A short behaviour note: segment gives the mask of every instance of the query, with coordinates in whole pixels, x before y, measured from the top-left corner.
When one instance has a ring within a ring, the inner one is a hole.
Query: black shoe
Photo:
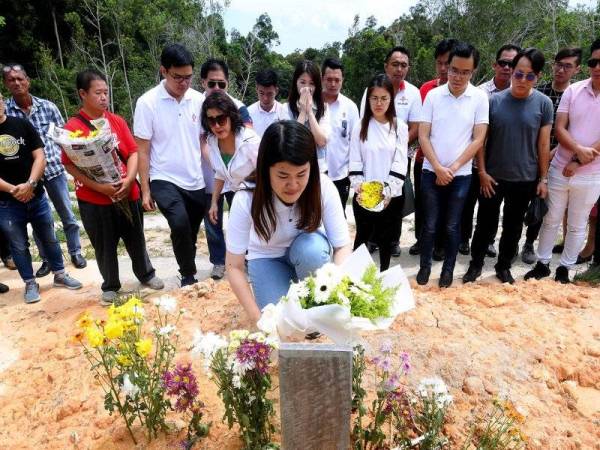
[[[466,242],[461,242],[458,248],[459,253],[463,255],[469,255],[470,251],[470,246],[468,241]]]
[[[521,257],[522,261],[527,264],[532,264],[537,261],[536,260],[536,256],[534,250],[533,244],[531,243],[526,242],[523,247]]]
[[[433,260],[438,261],[443,261],[445,257],[445,249],[441,248],[437,248],[439,249],[434,249],[433,254]]]
[[[5,293],[9,291],[9,287],[6,285],[2,283],[0,283],[0,294],[1,294]]]
[[[588,262],[592,260],[593,255],[590,255],[586,257],[582,257],[581,255],[578,255],[576,262],[576,264],[583,264]]]
[[[425,285],[428,283],[431,271],[431,267],[421,267],[418,272],[417,277],[416,275],[416,280],[419,285]]]
[[[417,241],[416,243],[412,245],[409,249],[409,254],[414,256],[415,255],[419,255],[420,253],[420,243]]]
[[[367,242],[366,246],[369,252],[369,253],[373,253],[377,251],[378,250],[378,246],[374,243],[369,241],[370,242]]]
[[[531,270],[525,274],[524,279],[527,280],[533,278],[539,280],[548,276],[552,273],[549,267],[549,264],[545,264],[539,261],[538,261],[532,270]]]
[[[400,257],[401,255],[401,249],[398,242],[396,242],[392,244],[391,249],[391,256],[394,257]]]
[[[6,268],[10,270],[16,270],[17,268],[11,255],[10,255],[5,258],[2,259],[3,262]]]
[[[466,273],[464,274],[462,279],[463,283],[468,283],[476,281],[481,275],[482,271],[482,267],[479,267],[473,264],[470,264]]]
[[[41,278],[47,276],[51,271],[49,264],[47,261],[43,261],[42,264],[35,274],[36,278]]]
[[[447,288],[451,286],[453,282],[453,273],[449,271],[442,271],[439,281],[439,287],[442,288]]]
[[[560,243],[562,244],[557,244],[553,247],[552,252],[554,254],[560,254],[563,252],[564,248],[564,243]]]
[[[515,284],[514,283],[515,281],[509,269],[502,269],[498,270],[497,268],[496,273],[496,277],[503,283]]]
[[[567,267],[563,266],[559,266],[556,270],[555,277],[555,281],[559,282],[563,284],[568,284],[571,282],[569,278],[569,272]]]
[[[193,275],[189,275],[181,278],[181,287],[183,287],[197,283],[198,281]]]
[[[497,256],[497,252],[493,243],[492,243],[490,244],[489,244],[486,250],[486,256],[489,257],[494,258]]]
[[[76,269],[81,269],[86,267],[87,266],[87,262],[84,257],[80,254],[76,254],[71,256],[71,261],[74,267],[78,268]]]

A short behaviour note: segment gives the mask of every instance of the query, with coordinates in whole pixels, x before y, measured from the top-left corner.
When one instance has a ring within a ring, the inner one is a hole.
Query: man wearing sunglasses
[[[180,44],[171,44],[163,49],[160,60],[160,70],[163,80],[156,86],[141,96],[137,101],[134,122],[134,133],[138,146],[138,170],[141,182],[143,208],[147,211],[155,210],[155,203],[166,218],[169,224],[173,249],[180,270],[182,287],[196,282],[196,244],[198,231],[206,209],[205,182],[203,178],[200,145],[201,126],[200,115],[204,95],[191,88],[194,62],[191,53]]]
[[[209,260],[213,265],[210,277],[216,280],[223,279],[225,272],[225,255],[226,249],[223,228],[223,207],[224,195],[220,195],[218,202],[218,215],[216,225],[209,218],[207,209],[204,223],[205,227],[209,254]],[[223,60],[211,58],[203,63],[200,70],[201,81],[205,96],[219,90],[227,92],[229,85],[229,71],[227,63]],[[203,175],[206,185],[206,194],[207,204],[210,205],[212,197],[214,181],[214,171],[210,164],[209,153],[205,134],[207,130],[202,130],[203,135],[201,141],[203,165]],[[252,119],[245,104],[227,93],[237,107],[245,126],[252,127]]]
[[[332,58],[326,58],[322,65],[322,71],[323,98],[328,106],[332,130],[327,145],[327,159],[328,175],[332,180],[338,191],[344,210],[349,196],[350,182],[348,177],[349,171],[349,160],[350,138],[352,131],[359,123],[358,107],[353,101],[341,93],[344,77],[344,68],[339,60]]]
[[[494,72],[494,77],[486,82],[478,86],[487,93],[489,98],[496,93],[500,92],[509,88],[511,84],[512,68],[511,64],[513,59],[521,49],[521,48],[513,44],[505,44],[497,51],[495,60],[492,65]]]
[[[530,202],[535,195],[545,199],[547,192],[547,174],[549,159],[550,133],[553,120],[553,109],[551,100],[534,88],[545,63],[544,56],[538,49],[530,48],[519,52],[513,60],[513,77],[510,89],[493,95],[490,99],[490,125],[486,143],[476,156],[480,182],[479,208],[471,252],[472,258],[467,272],[463,277],[463,282],[473,282],[481,275],[486,249],[498,225],[501,204],[504,202],[502,229],[499,247],[498,261],[495,266],[496,276],[503,283],[515,283],[510,271],[513,258],[517,250],[522,231],[524,215]]]
[[[548,185],[548,212],[544,218],[537,250],[538,261],[534,269],[525,275],[525,279],[532,278],[540,279],[550,275],[550,263],[554,241],[567,207],[567,231],[564,247],[554,279],[564,284],[569,282],[569,270],[575,263],[584,240],[588,216],[600,193],[600,38],[591,45],[591,55],[587,62],[591,78],[570,85],[563,94],[556,114],[556,134],[559,145],[550,167]]]
[[[6,101],[6,115],[28,120],[34,127],[44,143],[44,152],[47,162],[43,178],[43,184],[54,207],[61,220],[66,237],[68,251],[73,265],[77,268],[85,268],[87,263],[82,255],[78,222],[73,212],[68,187],[67,177],[61,161],[61,149],[46,136],[51,123],[57,126],[64,126],[64,121],[56,105],[48,100],[31,95],[29,91],[30,85],[30,80],[23,66],[16,64],[9,64],[3,68],[3,79],[6,87],[13,96]],[[36,232],[33,235],[43,263],[36,273],[36,277],[44,277],[50,273],[51,268],[43,247]]]

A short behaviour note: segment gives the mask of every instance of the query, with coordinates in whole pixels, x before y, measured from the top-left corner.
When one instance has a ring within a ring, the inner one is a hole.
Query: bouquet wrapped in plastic
[[[390,189],[389,186],[379,181],[370,181],[361,183],[361,190],[357,200],[360,206],[370,211],[379,212],[385,208],[385,200],[391,197]]]
[[[383,272],[379,273],[366,247],[361,245],[341,266],[326,264],[312,276],[291,285],[287,294],[276,305],[270,304],[263,308],[262,315],[257,325],[265,333],[278,335],[280,339],[301,338],[310,333],[318,332],[326,335],[338,344],[350,344],[358,340],[360,331],[388,329],[399,314],[414,308],[414,300],[408,280],[401,267],[397,265]]]

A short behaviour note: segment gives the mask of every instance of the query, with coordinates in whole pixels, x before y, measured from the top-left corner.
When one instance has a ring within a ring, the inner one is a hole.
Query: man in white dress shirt
[[[276,98],[279,92],[278,79],[277,73],[271,69],[267,69],[257,73],[255,78],[258,101],[248,107],[248,111],[252,120],[252,125],[254,130],[258,136],[262,137],[265,131],[273,122],[287,119],[287,114],[284,110],[283,106]]]

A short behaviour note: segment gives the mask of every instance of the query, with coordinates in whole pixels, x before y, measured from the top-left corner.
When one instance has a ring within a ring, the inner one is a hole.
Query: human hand
[[[129,196],[132,186],[132,184],[133,180],[130,180],[126,178],[122,180],[123,181],[118,183],[114,183],[115,187],[118,187],[118,189],[115,193],[113,197],[115,200],[120,201]]]
[[[152,197],[150,192],[142,190],[142,206],[145,211],[154,211],[156,208],[155,203]]]
[[[22,183],[15,186],[10,192],[13,197],[19,201],[24,203],[29,201],[33,198],[34,194],[34,188],[30,183],[26,182],[27,183]]]
[[[487,198],[491,198],[495,193],[494,187],[498,184],[490,175],[485,172],[480,172],[479,176],[480,180],[480,190],[483,195]]]
[[[118,183],[108,183],[100,184],[99,182],[95,188],[96,191],[101,193],[111,198],[112,199],[114,199],[117,192],[120,188],[122,184],[121,182],[116,182]]]
[[[210,222],[216,225],[218,221],[218,204],[216,203],[211,203],[211,205],[208,212]]]
[[[600,153],[595,148],[591,147],[582,146],[578,146],[576,150],[577,157],[579,161],[583,164],[587,164],[593,161]]]
[[[440,166],[435,170],[436,178],[436,184],[440,186],[445,186],[452,182],[454,177],[454,173],[451,169],[447,167]]]
[[[581,165],[576,161],[570,161],[564,168],[562,172],[563,176],[566,177],[570,177],[574,175],[576,170]]]
[[[537,196],[543,199],[547,197],[548,192],[547,183],[542,181],[540,181],[537,186],[537,188],[536,192]]]

